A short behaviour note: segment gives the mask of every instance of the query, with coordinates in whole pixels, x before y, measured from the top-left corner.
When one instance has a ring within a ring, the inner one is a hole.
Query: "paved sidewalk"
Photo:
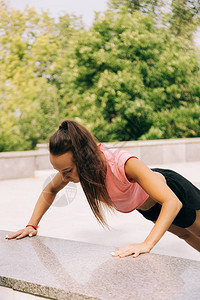
[[[61,191],[57,198],[52,206],[44,216],[40,223],[39,235],[51,237],[60,238],[110,246],[114,249],[131,243],[143,241],[152,228],[153,224],[145,219],[136,211],[128,214],[124,214],[117,212],[114,214],[106,214],[108,222],[110,226],[110,230],[104,229],[98,224],[91,211],[80,185],[71,183],[68,187]],[[34,178],[29,178],[0,181],[0,201],[1,205],[0,216],[0,230],[11,231],[15,231],[25,226],[29,219],[37,199],[48,177],[52,174],[53,170],[37,171]],[[152,253],[164,254],[179,257],[187,258],[200,261],[200,254],[183,241],[169,233],[166,233],[159,243],[153,248]],[[170,168],[180,173],[193,182],[196,186],[200,187],[200,162],[193,162],[195,163],[176,164],[153,166],[152,167]]]

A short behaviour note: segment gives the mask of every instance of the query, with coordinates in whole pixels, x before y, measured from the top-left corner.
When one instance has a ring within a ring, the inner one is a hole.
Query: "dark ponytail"
[[[56,156],[61,155],[69,151],[72,152],[74,161],[76,165],[81,185],[84,191],[90,206],[95,216],[100,223],[104,225],[107,225],[105,221],[103,210],[103,203],[107,206],[112,209],[113,205],[105,186],[106,166],[104,161],[101,156],[94,138],[87,129],[83,126],[79,124],[74,121],[68,120],[64,120],[57,131],[50,137],[49,146],[50,153]]]

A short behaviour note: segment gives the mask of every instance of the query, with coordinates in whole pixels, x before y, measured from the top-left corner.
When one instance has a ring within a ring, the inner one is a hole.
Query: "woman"
[[[167,230],[173,233],[183,239],[195,249],[200,251],[200,191],[182,176],[170,170],[158,169],[150,169],[136,157],[124,150],[111,149],[107,150],[101,144],[97,145],[94,139],[85,127],[73,121],[65,120],[61,125],[57,131],[52,135],[49,142],[50,158],[51,163],[58,173],[42,192],[37,202],[31,218],[28,224],[25,228],[7,236],[8,239],[36,235],[39,222],[44,214],[53,202],[57,193],[71,181],[76,183],[80,182],[92,210],[97,219],[101,224],[106,225],[103,212],[105,207],[127,213],[136,209],[148,219],[154,221],[155,225],[143,243],[136,244],[132,244],[119,249],[111,254],[114,256],[124,257],[130,255],[136,257],[142,253],[148,253],[156,244],[161,238]]]

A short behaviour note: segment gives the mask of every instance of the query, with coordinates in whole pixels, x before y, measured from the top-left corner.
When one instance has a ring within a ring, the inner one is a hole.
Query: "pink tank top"
[[[127,160],[132,157],[137,158],[127,151],[122,149],[108,149],[104,148],[102,144],[98,144],[98,148],[104,155],[106,159],[107,163],[107,172],[105,182],[106,187],[109,195],[117,210],[124,213],[128,213],[138,208],[149,196],[141,187],[138,183],[133,180],[130,182],[126,176],[124,167]]]

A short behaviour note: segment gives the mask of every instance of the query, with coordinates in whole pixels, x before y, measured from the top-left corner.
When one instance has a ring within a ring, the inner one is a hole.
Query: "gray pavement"
[[[113,214],[106,213],[107,220],[111,230],[104,229],[98,224],[90,209],[84,194],[79,184],[70,184],[70,186],[61,191],[54,203],[44,216],[40,223],[39,235],[70,240],[73,240],[114,247],[113,250],[131,243],[135,243],[143,241],[152,228],[153,224],[145,219],[136,211],[126,214],[117,212]],[[11,231],[15,231],[24,227],[28,222],[38,197],[43,188],[45,183],[50,175],[55,172],[52,170],[37,171],[34,178],[29,178],[0,181],[0,201],[1,205],[0,216],[0,230]],[[200,254],[184,242],[170,233],[166,233],[152,251],[154,253],[186,258],[200,261]],[[181,163],[165,165],[155,165],[150,167],[170,168],[178,172],[193,182],[196,186],[200,187],[200,162],[194,162],[192,163]]]

